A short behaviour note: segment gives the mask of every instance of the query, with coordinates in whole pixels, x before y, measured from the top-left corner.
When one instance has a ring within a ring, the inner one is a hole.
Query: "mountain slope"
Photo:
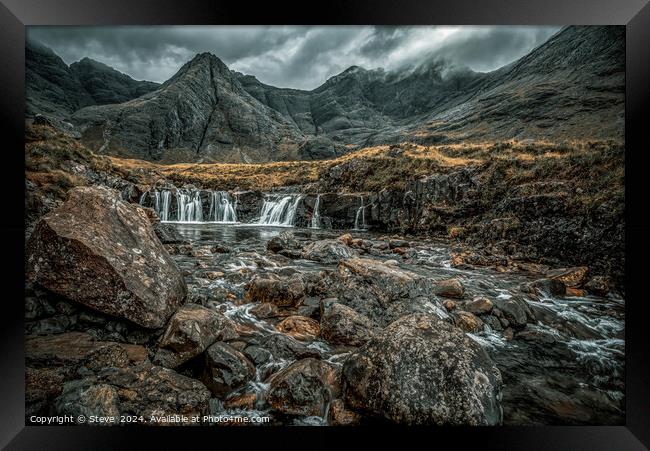
[[[158,89],[141,97],[122,104],[89,107],[78,111],[71,117],[72,122],[81,128],[83,141],[92,148],[100,152],[165,162],[184,161],[221,161],[244,162],[309,158],[301,152],[308,141],[297,126],[278,112],[265,106],[250,95],[242,88],[234,74],[214,55],[203,53],[184,65],[176,74]]]
[[[63,119],[78,109],[88,105],[92,105],[94,101],[61,58],[48,48],[36,42],[27,40],[25,57],[26,65],[26,115],[30,117],[39,113],[59,119]]]
[[[83,58],[83,59],[70,65],[70,72],[75,76],[97,105],[120,103],[139,97],[158,88],[161,84],[148,81],[138,81],[102,63],[93,60],[89,58]]]
[[[446,140],[453,142],[462,140],[483,141],[498,139],[544,139],[553,140],[608,139],[623,140],[624,128],[625,60],[624,27],[615,26],[571,26],[563,29],[545,43],[515,62],[489,74],[468,99],[452,107],[431,115],[427,119],[428,125],[411,127],[409,136],[418,142],[426,143],[429,136],[446,135]]]
[[[57,119],[66,119],[74,112],[86,106],[125,102],[158,88],[159,84],[146,81],[138,81],[103,64],[86,58],[69,66],[49,48],[32,40],[27,40],[25,57],[26,63],[26,114],[28,118],[40,114]]]

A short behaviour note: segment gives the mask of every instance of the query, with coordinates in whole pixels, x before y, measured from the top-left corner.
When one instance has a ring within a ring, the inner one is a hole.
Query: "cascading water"
[[[355,220],[354,229],[357,230],[366,230],[367,228],[365,214],[365,209],[364,200],[363,196],[360,196],[361,204],[359,208],[356,213]],[[361,219],[361,224],[360,222]]]
[[[318,194],[315,202],[314,209],[311,220],[311,228],[318,229],[320,228],[320,215],[319,211],[320,205],[320,194]]]
[[[141,205],[145,205],[144,204],[146,198],[147,192],[144,192],[141,196],[139,200],[139,204]]]
[[[169,211],[171,202],[171,195],[170,191],[164,191],[162,194],[162,208],[157,210],[161,221],[169,221]],[[158,202],[158,192],[156,192],[156,199]]]
[[[286,195],[279,199],[265,199],[259,219],[257,223],[265,225],[286,226],[292,226],[294,221],[295,216],[298,205],[303,196],[298,196]]]
[[[195,191],[192,196],[191,195],[179,192],[177,193],[178,215],[178,222],[203,222],[203,217],[202,204],[199,191]]]
[[[229,223],[233,223],[237,222],[237,218],[235,209],[228,193],[226,192],[218,192],[216,191],[212,193],[210,208],[208,216],[209,220],[217,222]]]

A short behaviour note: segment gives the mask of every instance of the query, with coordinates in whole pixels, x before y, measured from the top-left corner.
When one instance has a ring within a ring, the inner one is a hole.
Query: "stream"
[[[481,296],[493,299],[524,295],[538,322],[509,337],[485,324],[482,331],[467,334],[487,350],[501,372],[504,382],[502,396],[504,425],[534,424],[624,424],[624,300],[612,294],[605,298],[596,296],[570,297],[548,295],[532,296],[522,291],[523,285],[540,277],[522,272],[498,272],[492,269],[460,269],[452,267],[449,244],[443,241],[417,240],[410,241],[410,248],[415,250],[409,258],[402,258],[389,251],[367,257],[380,260],[398,260],[399,267],[432,279],[457,278],[465,286],[465,299]],[[173,223],[178,232],[191,243],[193,252],[189,255],[177,253],[173,257],[185,275],[190,293],[205,300],[204,305],[224,313],[244,331],[248,343],[255,343],[278,332],[274,327],[282,318],[259,318],[250,311],[258,304],[245,301],[243,296],[247,282],[256,274],[269,273],[316,272],[335,269],[336,265],[300,259],[280,259],[266,250],[266,241],[288,229],[302,245],[310,241],[338,238],[344,231],[279,227],[253,224]],[[255,393],[254,409],[227,409],[223,402],[215,398],[211,402],[212,413],[251,416],[270,415],[276,423],[327,425],[327,413],[322,417],[276,418],[263,399],[268,376],[290,365],[291,360],[271,357],[265,363],[256,365],[256,377],[238,392],[242,395]],[[305,345],[320,354],[320,358],[336,366],[342,365],[350,350],[334,347],[320,339],[302,341]],[[352,237],[379,241],[381,234],[364,231],[351,231]],[[215,254],[200,251],[217,243],[230,251]],[[219,215],[231,215],[226,208]]]

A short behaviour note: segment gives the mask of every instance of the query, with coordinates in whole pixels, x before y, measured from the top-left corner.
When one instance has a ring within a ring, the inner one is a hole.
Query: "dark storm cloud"
[[[186,62],[198,53],[207,51],[217,55],[234,70],[254,75],[263,82],[274,86],[313,89],[330,77],[353,65],[371,69],[381,67],[390,70],[419,64],[427,60],[442,58],[457,66],[465,66],[478,71],[490,71],[509,63],[524,55],[558,31],[560,27],[513,27],[509,26],[489,27],[406,27],[334,26],[312,27],[290,26],[190,26],[130,27],[29,27],[28,36],[49,46],[69,64],[86,56],[105,63],[136,78],[162,82],[170,77]]]

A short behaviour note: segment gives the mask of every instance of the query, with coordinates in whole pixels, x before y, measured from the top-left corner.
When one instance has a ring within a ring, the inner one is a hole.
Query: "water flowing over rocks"
[[[186,294],[186,285],[176,265],[156,236],[144,210],[137,206],[121,201],[117,192],[103,187],[82,187],[71,190],[68,199],[63,205],[41,219],[35,229],[27,246],[27,277],[47,289],[102,312],[124,318],[146,327],[156,328],[164,325],[166,321],[183,302]]]
[[[400,423],[413,424],[448,424],[499,425],[503,419],[500,403],[502,381],[499,371],[482,348],[452,326],[433,315],[414,314],[402,318],[391,324],[348,358],[343,367],[343,391],[346,404],[356,409]]]

